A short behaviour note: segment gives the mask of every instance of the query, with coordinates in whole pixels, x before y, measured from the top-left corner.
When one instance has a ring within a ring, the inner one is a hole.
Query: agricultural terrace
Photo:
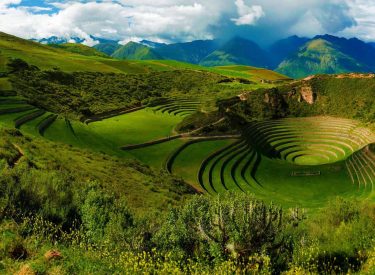
[[[244,135],[252,145],[256,147],[265,155],[271,158],[281,159],[291,163],[303,165],[316,165],[336,162],[345,159],[352,154],[367,145],[375,141],[375,135],[369,130],[363,127],[357,122],[352,120],[346,119],[327,117],[312,117],[308,118],[296,118],[265,121],[250,124],[244,131]]]
[[[83,148],[90,149],[118,156],[135,157],[152,166],[162,167],[166,157],[170,152],[183,143],[183,141],[177,141],[170,143],[160,145],[156,147],[163,150],[155,150],[155,147],[148,148],[147,143],[155,140],[168,138],[176,134],[174,131],[175,126],[182,121],[184,117],[196,111],[200,107],[200,102],[186,99],[168,99],[155,106],[149,108],[145,108],[132,112],[107,118],[89,123],[83,123],[65,118],[27,104],[25,100],[19,97],[11,96],[0,98],[0,121],[2,125],[10,127],[15,127],[23,131],[36,136],[41,135],[50,140],[64,143]],[[135,144],[145,144],[144,149],[140,150],[135,150],[131,154],[121,149],[121,147]]]
[[[210,194],[222,193],[228,190],[235,190],[254,193],[265,200],[274,201],[287,206],[293,206],[297,205],[310,208],[318,207],[323,203],[336,196],[364,198],[373,198],[372,188],[375,181],[374,153],[368,145],[374,142],[374,134],[353,120],[325,117],[286,119],[253,123],[246,127],[242,138],[216,146],[214,142],[196,143],[183,148],[176,157],[171,169],[173,173],[183,176],[189,182],[193,182]],[[201,150],[193,164],[189,164],[189,158]],[[196,165],[197,160],[201,165]]]

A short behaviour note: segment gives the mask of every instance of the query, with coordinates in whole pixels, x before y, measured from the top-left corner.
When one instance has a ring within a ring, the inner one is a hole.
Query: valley
[[[279,53],[270,55],[251,41],[237,37],[222,45],[216,40],[198,41],[169,45],[131,42],[123,46],[106,41],[93,47],[70,43],[47,45],[0,33],[0,234],[0,271],[15,272],[27,266],[34,270],[47,270],[53,274],[60,267],[63,273],[138,274],[231,274],[241,269],[246,274],[286,274],[294,268],[304,268],[314,274],[331,273],[372,270],[374,224],[373,207],[375,200],[375,80],[371,61],[359,64],[346,46],[349,41],[322,35],[311,40],[295,37],[279,42]],[[54,247],[63,253],[63,258],[48,263],[40,252]],[[363,47],[364,55],[355,58],[364,61],[372,53],[364,43],[349,40]],[[314,66],[324,59],[324,66]],[[196,45],[207,48],[197,51]]]

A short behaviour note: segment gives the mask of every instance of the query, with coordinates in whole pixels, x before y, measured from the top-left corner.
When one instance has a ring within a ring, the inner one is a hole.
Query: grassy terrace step
[[[171,107],[180,106],[193,106],[195,107],[201,104],[199,102],[195,102],[191,101],[192,102],[170,102],[166,104],[159,105],[158,107],[153,107],[157,110],[166,109]]]
[[[267,136],[266,135],[265,141],[269,142],[270,143],[276,141],[277,141],[282,138],[295,138],[297,137],[301,139],[305,139],[314,137],[318,137],[322,138],[327,137],[337,138],[341,138],[345,140],[348,139],[355,139],[361,143],[368,142],[367,138],[352,134],[341,133],[333,132],[322,132],[318,133],[310,132],[304,132],[300,131],[302,132],[294,132],[274,133]]]
[[[36,136],[38,136],[40,135],[38,129],[39,124],[49,116],[53,113],[47,112],[41,116],[29,121],[25,123],[20,126],[20,130]]]
[[[364,157],[364,156],[365,155],[361,154],[356,155],[356,156],[361,165],[361,167],[363,170],[365,175],[368,180],[367,182],[366,180],[366,184],[369,183],[371,183],[371,189],[373,189],[374,181],[373,176],[374,176],[372,167],[371,167]]]
[[[86,118],[84,121],[87,124],[97,121],[102,121],[100,120],[106,119],[117,116],[133,112],[146,108],[143,106],[136,106],[138,107],[128,108],[128,107],[115,110],[102,113],[96,115],[91,117]]]
[[[246,142],[240,141],[231,145],[221,149],[208,156],[202,163],[201,167],[198,174],[198,180],[205,190],[211,193],[219,193],[228,190],[234,190],[250,192],[258,191],[261,193],[261,187],[255,178],[256,169],[260,162],[260,157],[252,147]]]
[[[284,127],[279,129],[275,128],[267,128],[264,130],[259,131],[259,129],[253,130],[254,131],[258,131],[254,133],[254,138],[271,138],[288,134],[298,136],[300,135],[305,136],[317,134],[316,132],[311,132],[311,127],[307,127],[301,126],[299,127],[297,126],[292,128]],[[345,134],[345,136],[353,137],[354,138],[358,135],[360,135],[356,138],[368,138],[372,136],[364,134],[361,129],[357,129],[350,127],[319,127],[320,133],[323,134],[325,133],[330,134],[341,134],[339,133]],[[249,129],[247,132],[251,132]]]
[[[37,110],[27,114],[20,117],[15,120],[15,126],[16,128],[20,128],[23,124],[28,122],[41,116],[46,113],[44,110]]]
[[[220,167],[217,168],[220,169],[220,184],[223,185],[226,190],[232,190],[238,188],[242,191],[244,191],[241,187],[240,185],[236,185],[233,180],[231,176],[231,162],[235,162],[237,157],[247,152],[248,148],[248,146],[245,142],[243,145],[236,150],[227,155],[225,159],[222,163]]]
[[[45,131],[46,131],[51,124],[57,119],[58,115],[52,114],[51,114],[45,118],[38,126],[38,131],[41,136],[43,136]]]
[[[165,164],[165,168],[169,173],[173,173],[172,172],[173,165],[176,159],[182,151],[186,149],[187,147],[192,145],[196,143],[199,143],[205,141],[209,141],[224,140],[231,139],[225,136],[222,137],[218,136],[212,137],[208,136],[206,137],[198,137],[193,139],[186,142],[181,146],[171,153],[166,160]]]
[[[352,182],[360,187],[368,189],[373,190],[375,181],[375,159],[370,151],[368,146],[360,151],[356,152],[346,161],[346,166],[350,175]]]
[[[207,170],[209,170],[212,163],[217,157],[226,152],[230,151],[239,144],[242,142],[240,140],[229,145],[214,152],[204,159],[201,164],[198,173],[198,181],[202,188],[209,193],[216,193],[216,191],[213,187],[209,178],[209,173],[208,175]]]
[[[353,156],[353,163],[355,167],[355,170],[359,177],[359,186],[366,187],[367,185],[367,178],[366,178],[362,168],[362,165],[358,159],[358,158],[355,153]]]
[[[35,109],[36,108],[30,105],[26,105],[24,106],[17,107],[15,106],[9,106],[9,108],[0,109],[0,115],[4,114],[17,113],[18,113]]]
[[[237,140],[234,139],[223,139],[219,140],[201,140],[188,146],[177,155],[175,160],[172,166],[172,173],[176,175],[180,176],[187,182],[193,186],[197,189],[204,191],[197,178],[197,176],[201,166],[201,164],[208,156],[217,151],[231,144]]]
[[[248,185],[252,187],[252,191],[256,191],[259,193],[263,193],[261,192],[263,191],[259,192],[261,190],[261,186],[257,180],[256,181],[256,176],[257,168],[261,161],[261,156],[255,151],[250,160],[246,163],[241,172],[241,175],[243,179]]]
[[[17,104],[15,105],[22,104],[27,104],[27,101],[18,99],[6,99],[0,98],[0,106],[1,106],[9,104]]]
[[[194,101],[190,99],[170,99],[159,103],[158,105],[151,107],[154,111],[159,111],[163,113],[166,113],[176,115],[184,116],[192,113],[198,110],[198,109],[201,104],[200,102]]]
[[[246,150],[232,159],[231,163],[229,165],[230,168],[226,170],[226,174],[225,176],[231,180],[234,184],[234,186],[237,186],[240,190],[245,191],[249,190],[248,185],[244,184],[242,180],[237,178],[237,171],[241,171],[237,168],[243,163],[245,163],[245,159],[250,156],[250,158],[253,152],[252,148],[248,145],[247,146]]]
[[[219,193],[223,192],[228,190],[228,189],[224,182],[222,182],[221,168],[226,162],[229,155],[229,157],[234,153],[241,152],[246,144],[244,141],[241,141],[230,150],[222,153],[218,155],[213,159],[208,171],[208,180],[211,187],[214,192]]]
[[[341,156],[343,159],[346,155],[347,153],[348,152],[343,149],[342,148],[335,145],[324,143],[319,142],[315,144],[309,142],[308,147],[310,149],[318,148],[319,149],[325,149],[329,151],[335,152],[336,156],[339,157]],[[305,149],[304,144],[305,146],[305,142],[293,142],[287,146],[283,146],[283,148],[277,147],[275,148],[280,151],[282,156],[290,152],[291,151],[298,149]]]

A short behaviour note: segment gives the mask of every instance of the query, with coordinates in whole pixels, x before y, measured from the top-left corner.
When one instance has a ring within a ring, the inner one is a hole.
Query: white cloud
[[[254,25],[259,19],[265,15],[263,11],[262,6],[257,5],[251,6],[247,6],[244,1],[245,0],[236,0],[235,3],[238,12],[239,18],[232,18],[231,20],[237,25]]]
[[[301,36],[309,36],[309,37],[325,33],[325,29],[323,27],[321,22],[319,21],[311,10],[304,12],[304,14],[297,21],[293,23],[289,30],[290,33],[293,34]]]
[[[50,7],[42,7],[36,6],[33,6],[29,7],[21,7],[26,10],[34,13],[46,11],[50,11],[53,9]]]
[[[211,9],[206,5],[193,2],[183,4],[167,5],[170,1],[160,1],[160,7],[157,1],[153,1],[154,5],[144,5],[141,0],[137,6],[125,6],[120,3],[109,1],[107,2],[91,2],[85,3],[69,2],[52,4],[62,9],[57,13],[51,14],[37,14],[21,6],[16,8],[6,7],[0,11],[0,30],[26,38],[42,38],[54,35],[61,37],[78,36],[84,38],[90,35],[123,40],[132,37],[141,37],[146,39],[150,37],[157,37],[162,41],[205,39],[213,38],[208,29],[210,25],[217,24],[221,14],[217,9]]]
[[[353,0],[348,2],[349,8],[350,6],[349,12],[354,19],[355,17],[356,24],[341,31],[339,34],[345,36],[356,36],[368,41],[375,41],[375,0]]]
[[[48,7],[35,7],[27,8],[22,6],[21,0],[0,0],[0,30],[25,38],[43,38],[51,36],[55,36],[68,38],[76,36],[85,39],[85,43],[90,45],[97,42],[91,39],[90,35],[111,39],[117,39],[123,41],[147,39],[161,42],[188,41],[196,39],[208,39],[216,36],[223,37],[233,36],[237,34],[254,38],[254,32],[257,36],[256,40],[266,37],[270,40],[293,34],[308,36],[325,33],[353,36],[369,40],[375,40],[375,0],[303,0],[243,0],[108,0],[98,1],[94,0],[78,1],[45,1],[51,6],[60,11],[49,14],[41,11],[47,11]]]

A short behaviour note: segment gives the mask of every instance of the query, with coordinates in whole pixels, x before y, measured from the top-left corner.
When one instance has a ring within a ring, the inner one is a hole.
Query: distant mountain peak
[[[30,40],[44,44],[57,44],[74,43],[81,44],[86,41],[86,39],[79,37],[65,37],[61,36],[61,37],[56,36],[52,36],[50,37],[39,39],[30,39]],[[98,43],[106,43],[113,42],[117,43],[120,41],[116,40],[113,40],[97,37],[90,35],[90,39],[97,42]]]
[[[375,70],[375,62],[373,57],[375,56],[375,48],[368,44],[358,39],[350,39],[337,37],[330,35],[319,35],[311,39],[302,47],[298,49],[299,50],[281,62],[277,69],[278,72],[297,78],[315,74],[327,74],[353,72],[369,72]]]
[[[201,61],[199,65],[208,66],[213,66],[232,65],[237,64],[254,66],[259,67],[265,67],[265,68],[270,66],[270,61],[266,52],[258,46],[255,42],[248,39],[237,36],[235,36]]]
[[[139,43],[131,41],[126,44],[122,46],[119,47],[112,55],[112,57],[119,59],[134,60],[144,60],[159,59],[163,59],[162,57],[151,48],[140,43]]]
[[[85,41],[84,39],[77,37],[68,37],[70,38],[63,37],[51,36],[51,37],[39,39],[30,39],[33,41],[38,42],[44,44],[57,44],[74,43],[81,43]]]

